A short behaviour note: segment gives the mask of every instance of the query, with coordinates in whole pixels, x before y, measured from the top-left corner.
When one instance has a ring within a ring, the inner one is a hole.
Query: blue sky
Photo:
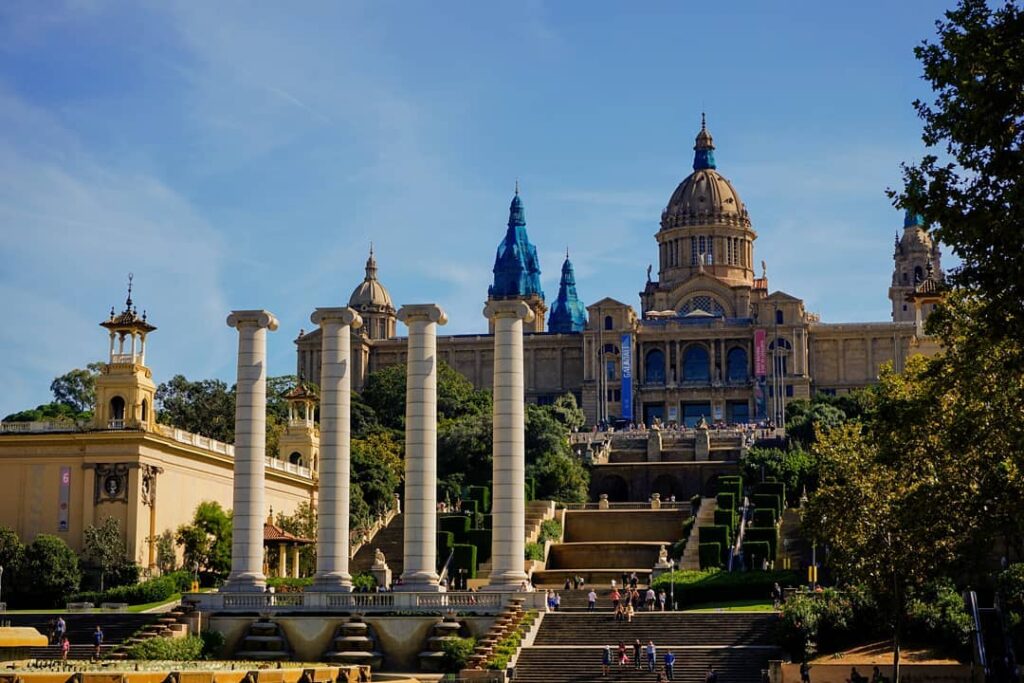
[[[436,301],[446,309],[452,334],[487,330],[481,311],[515,179],[520,178],[530,237],[539,249],[547,298],[554,299],[563,251],[570,248],[582,299],[589,303],[607,295],[637,306],[648,263],[656,263],[658,219],[675,186],[689,171],[701,111],[706,109],[720,171],[739,189],[758,233],[754,259],[767,261],[771,286],[803,298],[828,322],[887,320],[893,234],[902,221],[883,193],[900,182],[899,163],[921,155],[920,126],[910,102],[928,94],[912,51],[950,1],[827,2],[447,2],[126,2],[17,0],[0,4],[0,288],[6,319],[0,330],[0,415],[48,401],[51,378],[106,355],[105,332],[97,326],[112,305],[122,306],[127,272],[135,272],[136,300],[159,328],[150,341],[149,360],[157,382],[176,374],[233,380],[236,336],[224,321],[231,308],[268,308],[282,321],[269,342],[271,375],[294,372],[293,340],[316,306],[343,305],[362,277],[368,244],[374,241],[381,277],[397,304]]]

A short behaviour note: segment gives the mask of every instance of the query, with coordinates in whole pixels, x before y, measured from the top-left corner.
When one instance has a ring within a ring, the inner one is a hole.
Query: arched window
[[[784,316],[782,310],[776,309],[775,314],[775,320],[776,324],[784,324]]]
[[[289,463],[296,465],[301,465],[302,457],[299,452],[292,452],[289,457]]]
[[[694,344],[686,348],[683,359],[683,377],[684,381],[710,381],[709,355],[706,348],[698,344]]]
[[[684,316],[699,311],[716,316],[725,317],[725,311],[723,307],[717,300],[710,296],[706,295],[696,295],[686,300],[679,309]]]
[[[604,330],[612,330],[614,327],[613,320],[612,316],[605,316],[604,323]]]
[[[114,396],[110,402],[110,415],[112,420],[124,420],[125,414],[125,402],[123,398],[119,396]]]
[[[903,272],[902,275],[902,280],[905,285],[909,283],[909,277],[907,272]]]
[[[665,361],[664,352],[659,349],[653,349],[646,354],[645,361],[645,382],[655,384],[663,384],[665,381]]]
[[[738,347],[734,347],[727,352],[727,379],[730,381],[745,381],[748,377],[748,364],[747,353],[745,349]]]
[[[147,399],[143,399],[141,406],[141,418],[144,423],[148,420],[148,403]]]
[[[922,282],[924,280],[924,276],[923,269],[919,266],[915,266],[914,271],[915,284]]]

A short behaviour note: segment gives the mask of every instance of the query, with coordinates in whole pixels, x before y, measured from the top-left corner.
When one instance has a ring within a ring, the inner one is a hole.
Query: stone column
[[[404,305],[398,312],[398,319],[408,327],[406,413],[405,430],[405,453],[406,467],[404,503],[404,568],[401,585],[395,590],[410,591],[440,591],[439,576],[436,570],[437,456],[436,426],[437,422],[437,371],[436,326],[448,322],[445,313],[435,304]]]
[[[280,577],[284,578],[288,576],[288,566],[287,547],[286,543],[282,542],[279,545],[279,564],[278,571]]]
[[[488,590],[518,591],[528,578],[524,570],[525,548],[525,428],[523,365],[523,323],[533,320],[533,312],[523,301],[488,301],[483,314],[492,322],[494,329],[493,423],[492,568]]]
[[[351,329],[360,327],[363,321],[356,311],[347,307],[337,308],[317,308],[311,316],[311,321],[319,326],[322,332],[320,379],[320,428],[319,499],[317,545],[317,567],[311,591],[327,592],[352,591],[351,578],[348,570],[350,542],[349,508],[350,492],[350,402],[351,380],[350,343]]]
[[[293,578],[300,578],[300,546],[297,544],[292,547],[292,553],[291,574]]]
[[[263,525],[266,514],[264,508],[266,397],[266,333],[277,329],[278,321],[270,312],[263,310],[241,310],[232,312],[227,319],[227,324],[237,329],[239,334],[235,421],[233,504],[232,568],[223,592],[261,592],[265,589],[266,578],[263,572]]]

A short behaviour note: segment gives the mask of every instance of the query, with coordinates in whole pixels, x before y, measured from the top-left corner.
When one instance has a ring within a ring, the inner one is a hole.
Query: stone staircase
[[[443,645],[445,641],[459,637],[464,630],[463,625],[453,617],[447,617],[433,626],[426,642],[426,649],[419,653],[420,669],[425,672],[441,672],[444,656]]]
[[[375,550],[379,547],[385,556],[394,578],[400,577],[404,569],[404,514],[397,514],[385,528],[380,530],[369,543],[364,544],[350,561],[350,573],[355,574],[369,571],[375,560]]]
[[[101,647],[101,657],[105,659],[116,658],[115,651],[119,649],[139,631],[157,623],[158,619],[167,616],[162,614],[114,613],[11,614],[3,613],[3,620],[16,627],[31,627],[48,636],[50,631],[50,623],[60,616],[64,618],[67,628],[66,634],[71,644],[68,658],[78,660],[91,659],[93,654],[92,635],[98,624],[104,632],[104,643]],[[29,656],[34,659],[60,659],[61,655],[59,645],[30,648]]]
[[[359,616],[352,616],[349,621],[338,626],[331,643],[331,649],[323,654],[323,660],[327,662],[369,666],[373,669],[379,669],[383,661],[383,655],[377,648],[376,640],[368,624]]]
[[[651,639],[657,647],[657,668],[661,670],[665,653],[671,650],[676,657],[675,680],[696,683],[703,681],[708,668],[713,665],[723,683],[759,683],[770,658],[779,658],[779,651],[774,644],[774,632],[778,618],[775,613],[686,613],[674,612],[638,613],[632,623],[616,622],[607,609],[604,614],[550,613],[546,615],[532,644],[521,651],[516,668],[516,680],[520,683],[589,683],[600,679],[604,645],[611,645],[615,662],[619,642],[626,643],[630,660],[633,656],[631,644],[638,638],[644,645]],[[614,663],[612,676],[618,681],[651,681],[654,676],[647,671],[645,660],[640,671],[634,670],[632,661],[620,670]]]
[[[525,599],[518,597],[510,599],[510,604],[498,617],[486,635],[479,639],[473,653],[468,660],[467,668],[471,670],[483,670],[492,654],[495,646],[518,629],[522,623],[525,615],[522,605]]]
[[[262,661],[285,661],[291,657],[291,649],[279,624],[268,619],[260,619],[249,626],[248,632],[242,639],[234,655],[235,659]]]
[[[699,570],[699,527],[713,525],[717,502],[716,498],[702,498],[701,503],[685,547],[679,566],[680,570]]]
[[[555,503],[551,501],[527,501],[525,513],[525,543],[531,543],[536,542],[539,536],[542,524],[545,520],[555,518]],[[476,578],[470,581],[470,588],[478,588],[487,584],[492,568],[492,562],[489,560],[479,565]],[[524,568],[530,565],[524,559]]]
[[[798,571],[802,570],[805,558],[809,553],[809,546],[807,542],[801,535],[801,522],[799,509],[784,509],[780,531],[780,540],[777,548],[775,564],[776,569],[788,568]]]

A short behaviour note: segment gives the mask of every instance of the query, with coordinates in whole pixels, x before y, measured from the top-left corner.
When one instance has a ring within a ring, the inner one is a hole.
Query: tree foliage
[[[183,547],[185,568],[191,571],[194,567],[223,576],[227,575],[231,567],[232,524],[230,511],[225,511],[216,501],[204,501],[197,506],[192,524],[179,526],[176,535],[176,542]]]
[[[61,538],[51,535],[39,534],[34,541],[25,548],[24,557],[17,574],[15,597],[18,605],[37,609],[63,607],[71,596],[78,591],[81,579],[77,556]]]
[[[361,395],[362,402],[369,407],[382,425],[392,429],[403,429],[405,416],[406,369],[404,364],[395,364],[369,374]],[[491,398],[488,392],[476,390],[468,379],[446,363],[439,361],[437,371],[437,409],[439,422],[460,417],[469,414],[480,414],[490,410]]]
[[[182,375],[176,375],[168,381],[159,385],[156,392],[157,418],[161,423],[228,443],[234,442],[235,403],[235,391],[220,380],[207,380],[191,381]]]
[[[79,414],[89,412],[93,409],[95,402],[95,381],[105,364],[96,362],[88,364],[86,369],[74,369],[54,379],[50,386],[55,402],[67,406]]]
[[[930,151],[918,163],[904,167],[906,190],[896,198],[898,203],[923,216],[927,223],[934,226],[937,237],[960,257],[962,265],[952,276],[954,284],[970,293],[984,293],[977,310],[977,323],[997,338],[1024,337],[1024,252],[1021,248],[1024,217],[1024,100],[1021,96],[1024,73],[1024,12],[1015,0],[996,3],[985,0],[962,0],[937,23],[937,39],[924,42],[914,50],[934,94],[933,101],[914,101],[914,106],[924,125],[922,138]]]
[[[105,591],[105,577],[119,565],[127,562],[127,552],[122,536],[119,522],[111,517],[107,517],[99,526],[89,525],[84,531],[84,549],[86,557],[94,564],[99,571],[100,577],[100,592]]]

